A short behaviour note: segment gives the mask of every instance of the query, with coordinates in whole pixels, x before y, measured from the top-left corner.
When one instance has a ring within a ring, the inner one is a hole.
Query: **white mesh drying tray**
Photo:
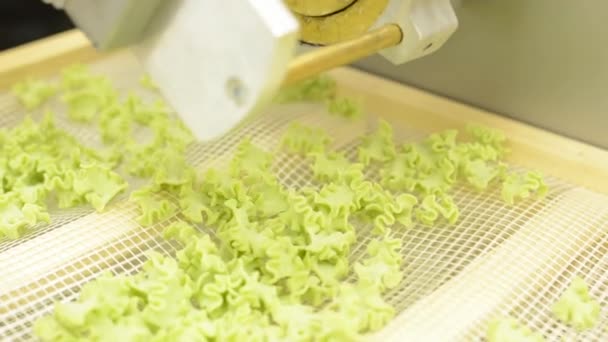
[[[398,288],[388,293],[389,302],[396,306],[399,314],[385,329],[370,338],[380,341],[482,341],[489,319],[501,315],[510,315],[542,334],[550,341],[608,341],[608,197],[602,194],[608,192],[608,152],[592,147],[353,70],[341,69],[333,72],[343,91],[364,101],[371,118],[350,124],[326,114],[321,106],[305,105],[277,106],[217,142],[192,146],[188,152],[189,160],[201,168],[221,165],[227,161],[236,145],[245,135],[263,147],[274,147],[288,124],[294,120],[330,130],[335,139],[334,148],[354,155],[357,139],[372,128],[376,118],[381,117],[393,123],[398,141],[417,140],[429,132],[449,128],[461,128],[467,122],[474,121],[504,130],[512,142],[511,162],[520,167],[538,169],[548,175],[549,194],[544,201],[530,201],[511,207],[504,204],[496,192],[480,194],[461,187],[453,193],[462,215],[455,226],[438,226],[431,229],[420,226],[398,231],[402,240],[405,277]],[[180,246],[162,239],[161,232],[174,218],[145,229],[135,222],[136,208],[123,201],[124,195],[108,212],[98,214],[87,208],[53,211],[51,225],[42,227],[20,240],[0,240],[0,340],[32,340],[31,325],[36,318],[51,312],[53,302],[75,300],[81,286],[107,269],[117,273],[133,273],[143,264],[145,251],[152,249],[168,254],[174,253]],[[66,48],[40,52],[43,57],[25,61],[26,67],[18,63],[4,64],[0,85],[29,74],[56,70],[60,66],[95,56],[93,69],[108,75],[122,89],[134,88],[142,71],[129,53],[123,52],[108,56],[96,56],[76,32],[62,36]],[[553,319],[550,308],[575,275],[582,275],[589,284],[591,294],[603,307],[597,328],[579,334]],[[302,186],[310,183],[310,172],[301,159],[279,154],[275,171],[288,186]],[[22,112],[13,98],[2,91],[0,95],[0,126],[10,126],[22,120]],[[95,143],[94,131],[82,130],[59,118],[59,125],[88,143]],[[364,235],[353,251],[352,259],[356,261],[369,237]],[[1,55],[0,65],[9,58]]]

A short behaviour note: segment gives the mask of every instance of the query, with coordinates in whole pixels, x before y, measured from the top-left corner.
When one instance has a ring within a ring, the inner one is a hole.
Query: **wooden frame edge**
[[[4,51],[0,53],[0,88],[6,88],[25,77],[40,77],[49,75],[56,72],[59,69],[75,62],[88,62],[103,55],[96,51],[82,32],[74,29],[54,35],[38,40]]]

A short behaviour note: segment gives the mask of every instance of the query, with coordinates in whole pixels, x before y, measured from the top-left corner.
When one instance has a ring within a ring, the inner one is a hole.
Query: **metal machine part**
[[[358,0],[327,0],[319,1],[285,0],[285,2],[290,9],[295,13],[306,16],[310,16],[314,17],[321,16],[325,16],[333,14],[343,10]]]
[[[295,1],[269,0],[263,2],[254,0],[225,1],[213,0],[181,0],[168,2],[141,0],[46,0],[64,8],[77,25],[82,29],[98,48],[103,50],[132,45],[143,64],[168,100],[199,140],[208,140],[218,137],[233,128],[246,116],[256,112],[270,102],[284,79],[292,81],[379,51],[385,57],[396,65],[428,54],[439,48],[457,28],[457,20],[449,0],[357,0],[333,1],[307,0]],[[320,68],[308,56],[305,61],[294,61],[294,72],[288,70],[296,48],[300,27],[302,41],[323,44],[345,43],[327,53],[318,53]],[[352,39],[360,39],[367,47],[349,43]]]
[[[403,41],[398,45],[380,52],[380,54],[394,64],[401,64],[427,55],[439,49],[455,31],[458,25],[458,21],[451,4],[450,0],[413,0],[407,1],[391,0],[382,15],[375,24],[377,26],[395,22],[403,29]]]
[[[380,54],[394,64],[401,64],[425,56],[439,49],[458,27],[458,21],[450,0],[357,0],[346,8],[331,15],[314,17],[295,13],[302,25],[302,40],[315,44],[331,44],[356,37],[371,29],[381,27],[387,24],[396,24],[401,28],[403,35],[402,41],[396,46],[380,51]]]

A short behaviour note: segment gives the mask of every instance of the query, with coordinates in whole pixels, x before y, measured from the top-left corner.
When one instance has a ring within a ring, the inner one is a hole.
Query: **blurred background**
[[[9,48],[53,34],[67,30],[73,27],[72,23],[64,13],[55,9],[39,0],[0,0],[0,50],[4,50]]]

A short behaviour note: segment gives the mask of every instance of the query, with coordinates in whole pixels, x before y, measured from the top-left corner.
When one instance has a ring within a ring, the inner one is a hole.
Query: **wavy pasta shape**
[[[569,286],[552,307],[553,314],[561,321],[576,328],[579,331],[592,328],[597,324],[600,316],[600,304],[590,296],[588,286],[581,277],[576,275]]]

